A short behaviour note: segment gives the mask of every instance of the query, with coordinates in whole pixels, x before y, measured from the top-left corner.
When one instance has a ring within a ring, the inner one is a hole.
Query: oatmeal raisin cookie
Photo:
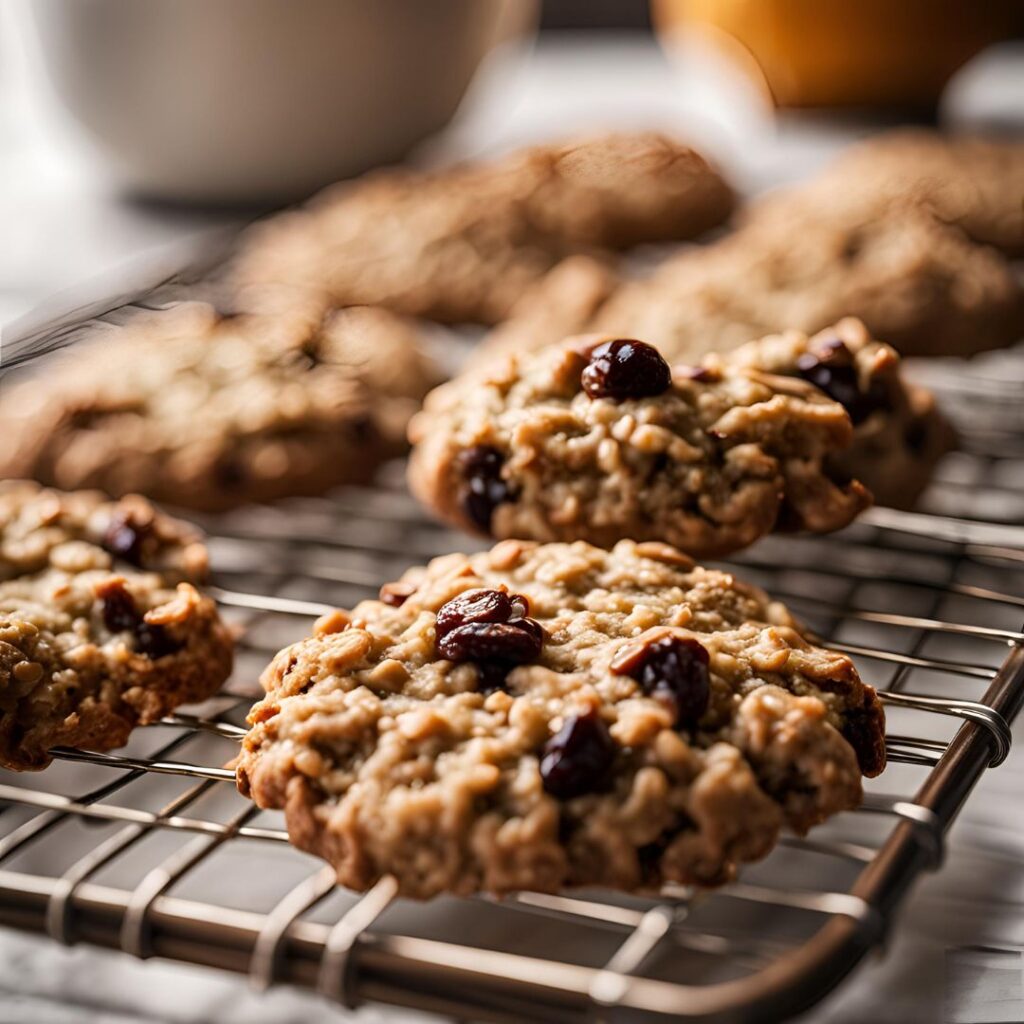
[[[635,340],[591,336],[564,342],[545,351],[482,366],[433,391],[409,427],[415,445],[408,473],[415,494],[444,518],[467,529],[497,537],[522,537],[544,541],[581,539],[608,546],[623,538],[666,541],[696,556],[718,556],[740,548],[776,528],[828,531],[847,525],[871,500],[861,483],[831,474],[830,459],[850,444],[854,431],[845,408],[811,383],[746,366],[670,367],[654,347]]]
[[[697,152],[654,132],[605,136],[568,143],[535,146],[489,164],[467,165],[431,173],[391,170],[328,189],[299,210],[282,214],[256,225],[245,238],[228,278],[237,285],[297,285],[321,287],[338,304],[372,304],[445,322],[495,323],[505,318],[513,304],[560,259],[573,253],[622,249],[644,242],[691,238],[723,222],[733,208],[732,190]]]
[[[323,619],[312,636],[280,651],[262,677],[267,696],[253,708],[237,771],[239,788],[261,807],[284,809],[292,843],[330,861],[344,886],[363,890],[387,873],[412,897],[596,885],[628,890],[655,890],[665,882],[714,885],[730,880],[739,864],[766,856],[784,825],[800,833],[861,801],[861,776],[878,774],[885,764],[883,711],[873,688],[861,682],[849,658],[807,643],[784,607],[725,573],[702,569],[668,545],[622,541],[608,552],[583,543],[542,545],[506,540],[487,553],[445,556],[383,588],[380,598]]]
[[[39,769],[49,764],[51,748],[68,744],[103,751],[122,745],[135,725],[156,721],[179,704],[206,699],[226,680],[232,666],[232,640],[212,601],[197,589],[207,574],[206,552],[197,531],[160,513],[138,495],[111,502],[94,492],[61,493],[27,482],[0,482],[0,764],[11,769]]]
[[[173,505],[211,511],[298,494],[320,494],[336,484],[367,481],[382,461],[404,451],[406,423],[425,392],[441,378],[421,348],[415,327],[385,310],[363,307],[332,310],[316,300],[291,301],[291,295],[270,312],[223,314],[207,303],[186,303],[138,317],[121,327],[110,328],[43,363],[33,375],[19,384],[5,384],[0,400],[0,477],[29,477],[63,489],[98,488],[114,496],[137,492]]]

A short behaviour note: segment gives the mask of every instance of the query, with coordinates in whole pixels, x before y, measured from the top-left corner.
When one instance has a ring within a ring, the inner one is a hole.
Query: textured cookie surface
[[[877,504],[910,508],[931,480],[937,461],[956,444],[954,432],[938,408],[932,392],[902,380],[899,356],[889,345],[871,339],[863,323],[850,317],[810,337],[796,330],[754,341],[729,354],[707,356],[701,365],[715,371],[744,366],[774,374],[797,377],[815,385],[845,408],[853,425],[853,440],[850,446],[829,456],[829,466],[837,479],[857,478],[870,490]]]
[[[699,364],[713,369],[741,365],[771,373],[800,377],[822,388],[848,410],[854,430],[851,446],[829,457],[838,478],[857,478],[869,489],[878,504],[910,508],[928,484],[938,459],[955,445],[954,432],[938,408],[932,392],[903,380],[898,354],[887,344],[872,340],[861,320],[847,318],[809,338],[803,331],[792,330],[717,353],[704,354]],[[618,286],[614,272],[587,257],[574,257],[557,266],[539,287],[526,297],[517,314],[496,330],[471,354],[469,369],[479,370],[514,353],[528,354],[554,343],[553,331],[564,331],[556,340],[585,328]]]
[[[1013,343],[1024,333],[1024,300],[1020,280],[1003,254],[1024,252],[1024,145],[968,139],[950,140],[925,132],[900,132],[850,148],[817,177],[748,205],[738,230],[696,252],[681,252],[641,280],[617,284],[598,266],[554,268],[546,282],[525,295],[511,317],[483,344],[491,349],[537,349],[571,334],[592,331],[623,333],[651,340],[669,357],[695,362],[711,351],[723,352],[766,334],[794,328],[813,333],[846,316],[856,316],[905,355],[964,355]]]
[[[207,698],[229,676],[232,660],[232,641],[211,600],[196,589],[207,573],[206,551],[196,531],[161,514],[142,498],[131,496],[112,503],[95,492],[61,493],[26,482],[0,483],[0,764],[18,769],[45,768],[52,746],[72,745],[104,750],[123,745],[134,725],[157,720],[177,705]]]
[[[799,832],[861,801],[861,773],[874,775],[884,767],[884,718],[875,690],[861,682],[849,658],[805,643],[785,608],[725,573],[704,570],[667,545],[623,541],[608,552],[580,542],[569,545],[504,541],[487,553],[445,556],[383,588],[381,598],[322,620],[313,636],[280,652],[262,677],[267,696],[254,707],[238,768],[239,787],[262,807],[284,808],[292,842],[331,861],[342,885],[362,890],[390,872],[408,896],[599,885],[631,890],[656,889],[665,882],[715,885],[731,878],[738,864],[766,855],[784,825]]]
[[[366,480],[382,460],[403,451],[406,422],[424,393],[438,380],[438,373],[418,347],[416,331],[404,321],[383,310],[361,307],[330,312],[316,300],[289,303],[285,312],[221,316],[209,304],[188,303],[136,319],[45,363],[38,374],[18,385],[5,384],[0,401],[0,433],[6,440],[0,456],[0,477],[28,477],[66,489],[94,487],[113,495],[137,492],[175,505],[214,510],[296,494],[320,493],[337,484]]]
[[[796,200],[827,204],[843,193],[857,193],[883,208],[891,202],[903,200],[926,205],[941,222],[955,225],[975,241],[991,245],[1012,255],[1024,253],[1024,142],[970,137],[945,136],[924,130],[903,130],[879,135],[842,152],[810,186],[802,189],[802,200],[794,191],[780,197],[780,215]]]
[[[643,242],[690,238],[722,222],[732,210],[733,194],[718,174],[695,151],[656,134],[606,136],[569,144],[537,146],[490,164],[466,166],[430,174],[390,171],[329,189],[301,209],[258,224],[244,240],[231,277],[240,284],[295,284],[322,288],[339,304],[373,304],[442,321],[494,323],[504,318],[517,299],[559,259],[574,252],[623,248]]]
[[[606,547],[623,538],[665,541],[697,556],[718,555],[743,547],[776,527],[829,531],[846,525],[871,499],[858,481],[835,480],[828,459],[848,446],[854,433],[845,409],[807,381],[726,364],[717,369],[669,367],[651,345],[593,337],[571,340],[542,352],[481,367],[435,390],[409,426],[415,446],[408,474],[413,491],[442,517],[476,532],[546,541],[583,539]]]
[[[838,195],[822,207],[798,202],[784,212],[772,203],[733,234],[698,253],[684,253],[667,261],[648,278],[622,287],[596,314],[589,329],[633,333],[658,343],[670,357],[694,361],[710,351],[724,351],[770,332],[794,328],[813,333],[850,314],[863,320],[873,335],[884,338],[904,355],[964,355],[1016,341],[1021,329],[1022,291],[1009,264],[998,252],[970,241],[957,229],[941,222],[922,206],[897,203],[884,210],[854,195]]]

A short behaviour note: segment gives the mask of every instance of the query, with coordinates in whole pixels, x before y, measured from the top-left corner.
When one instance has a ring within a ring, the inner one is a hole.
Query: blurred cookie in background
[[[28,481],[0,482],[0,692],[0,766],[17,770],[42,769],[51,762],[53,747],[72,745],[102,752],[123,745],[136,725],[155,723],[178,705],[208,699],[231,674],[234,640],[211,598],[200,591],[208,575],[208,558],[202,535],[190,525],[168,517],[136,494],[111,502],[95,491],[64,493]]]
[[[1014,343],[1024,330],[1024,288],[1008,257],[1024,249],[1024,144],[947,138],[932,132],[897,132],[853,147],[814,180],[758,199],[741,211],[739,228],[715,242],[670,256],[647,275],[632,277],[577,260],[556,268],[518,303],[509,320],[484,339],[477,361],[492,352],[543,347],[570,333],[593,331],[622,333],[650,339],[671,359],[696,360],[710,351],[726,351],[767,333],[795,327],[811,334],[846,316],[857,316],[905,356],[965,356]]]
[[[91,487],[115,496],[135,491],[173,505],[211,511],[298,494],[318,494],[340,483],[368,481],[381,461],[403,452],[406,422],[440,374],[422,349],[415,325],[379,308],[357,307],[334,310],[314,299],[293,300],[273,312],[222,313],[208,303],[185,303],[136,318],[120,327],[96,331],[96,337],[39,364],[30,376],[5,387],[0,399],[0,433],[6,439],[0,458],[0,477],[26,477],[67,489]]]
[[[799,206],[827,218],[834,202],[849,202],[849,196],[882,214],[895,203],[921,204],[943,222],[960,228],[972,241],[990,245],[1011,256],[1024,254],[1024,141],[948,136],[922,129],[908,129],[880,134],[848,148],[811,182],[773,194],[752,205],[745,216],[756,221],[773,217],[782,222]]]
[[[958,229],[940,222],[925,205],[893,201],[881,210],[875,199],[838,192],[825,212],[812,203],[794,203],[761,218],[753,214],[742,228],[701,252],[685,252],[664,262],[649,278],[629,284],[615,293],[594,318],[593,329],[636,333],[654,340],[671,358],[694,359],[711,350],[726,350],[765,333],[792,327],[812,333],[849,314],[863,319],[872,334],[883,337],[905,356],[964,356],[1013,343],[1020,335],[1024,300],[1020,283],[1008,261],[996,250],[973,243]]]
[[[535,146],[492,163],[467,165],[431,173],[391,170],[330,188],[299,209],[256,224],[244,238],[228,279],[236,285],[318,287],[338,305],[373,304],[443,322],[495,323],[505,318],[518,299],[563,257],[575,253],[626,249],[640,243],[693,238],[722,223],[733,210],[733,192],[715,169],[695,150],[654,132],[603,136],[570,143]]]

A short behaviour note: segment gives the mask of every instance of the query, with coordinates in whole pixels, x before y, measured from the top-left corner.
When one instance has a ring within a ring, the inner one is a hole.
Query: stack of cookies
[[[206,560],[199,538],[131,492],[210,512],[364,481],[410,443],[409,487],[438,518],[497,542],[488,552],[445,555],[382,587],[379,598],[329,615],[270,662],[237,766],[239,788],[261,807],[284,809],[292,842],[331,861],[342,884],[361,889],[390,874],[408,896],[590,885],[652,891],[667,883],[717,885],[771,849],[783,827],[800,832],[861,802],[863,779],[885,768],[884,717],[878,697],[845,656],[812,644],[786,609],[756,588],[693,561],[729,555],[773,531],[826,532],[843,528],[874,500],[911,507],[956,439],[929,393],[903,379],[899,355],[966,354],[1015,341],[1022,327],[1022,288],[1009,259],[1024,252],[1024,147],[901,134],[856,148],[812,183],[751,205],[721,234],[736,201],[727,183],[699,153],[659,135],[643,134],[532,148],[493,164],[427,174],[389,171],[329,192],[250,231],[212,287],[217,300],[155,311],[61,357],[44,385],[30,377],[0,398],[0,474],[37,480],[0,489],[0,758],[11,768],[42,767],[55,744],[118,745],[131,727],[210,693],[228,674],[231,641],[201,587]],[[492,326],[460,375],[443,384],[415,317]],[[646,242],[697,241],[640,279],[615,255]]]

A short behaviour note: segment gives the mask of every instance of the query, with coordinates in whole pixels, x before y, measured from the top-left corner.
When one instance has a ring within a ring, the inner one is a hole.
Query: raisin
[[[103,547],[111,554],[139,567],[143,568],[148,540],[152,533],[152,525],[147,522],[141,522],[128,513],[117,513],[112,518],[103,537]]]
[[[927,447],[928,437],[928,428],[925,419],[921,417],[915,417],[907,425],[904,432],[904,442],[911,451],[917,454],[923,453]]]
[[[143,619],[135,629],[136,649],[154,660],[179,651],[183,645],[177,640],[162,625],[146,623]]]
[[[872,412],[888,407],[887,396],[881,381],[873,378],[865,391],[861,385],[855,363],[849,349],[837,339],[826,346],[821,356],[806,352],[797,359],[797,375],[817,387],[845,409],[854,425],[861,424]]]
[[[873,690],[866,686],[861,694],[860,706],[847,706],[843,713],[843,722],[840,730],[841,734],[854,750],[861,770],[864,775],[872,777],[880,773],[886,765],[886,755],[884,738],[885,724],[884,712]],[[828,693],[846,694],[852,686],[849,673],[843,673],[834,678],[820,678],[816,680],[818,688]]]
[[[525,598],[518,598],[523,603],[520,607],[518,616],[513,605],[513,596],[504,591],[482,588],[462,592],[446,603],[438,610],[436,618],[436,630],[439,638],[456,628],[471,623],[504,623],[515,617],[525,616],[529,609]]]
[[[515,492],[506,480],[502,478],[501,472],[505,458],[499,450],[491,446],[477,445],[462,451],[458,459],[458,466],[465,483],[465,489],[462,496],[462,505],[467,515],[474,524],[484,530],[489,532],[495,507],[515,499]]]
[[[214,465],[213,474],[218,485],[225,489],[231,489],[242,485],[246,482],[248,475],[241,460],[231,455],[224,455]]]
[[[841,734],[854,750],[862,773],[870,777],[879,774],[885,766],[886,760],[885,746],[882,737],[884,729],[884,720],[881,710],[870,698],[866,698],[861,708],[850,710],[846,712],[841,730]]]
[[[544,746],[540,763],[540,770],[544,790],[559,799],[568,799],[603,788],[607,783],[617,748],[608,728],[597,710],[592,708],[581,715],[569,716],[562,727]]]
[[[473,661],[478,665],[481,690],[489,690],[502,687],[508,672],[516,665],[535,661],[542,649],[544,633],[539,623],[527,617],[529,603],[525,597],[496,590],[478,589],[464,592],[443,605],[437,614],[435,647],[439,656],[455,662]]]
[[[660,881],[661,873],[661,863],[664,855],[671,844],[681,833],[689,831],[697,831],[698,827],[695,821],[683,812],[677,812],[676,821],[673,827],[663,832],[656,840],[643,846],[637,848],[637,858],[643,880],[648,883]]]
[[[535,660],[541,649],[543,635],[538,625],[535,630],[524,625],[532,620],[523,620],[522,624],[490,623],[472,623],[456,628],[438,640],[437,649],[442,656],[455,662],[498,660],[515,664],[521,664]]]
[[[702,644],[691,638],[667,636],[647,645],[639,656],[623,666],[622,671],[636,679],[644,693],[671,708],[675,714],[677,727],[694,727],[707,709],[710,697],[709,654]]]
[[[486,661],[477,663],[477,687],[479,692],[488,693],[493,691],[506,689],[507,677],[509,672],[516,666],[512,663],[499,661]]]
[[[102,594],[102,608],[104,623],[107,629],[114,633],[126,631],[134,631],[143,620],[130,593],[120,583],[116,586],[112,584],[105,587]]]
[[[180,650],[182,646],[162,625],[147,623],[137,607],[131,595],[120,580],[110,580],[99,591],[102,601],[103,624],[113,633],[129,632],[133,635],[135,650],[151,658],[156,659]]]
[[[617,339],[597,346],[590,355],[590,361],[581,374],[581,386],[591,398],[608,398],[619,400],[659,395],[671,387],[671,369],[655,347],[640,341],[625,339]]]

